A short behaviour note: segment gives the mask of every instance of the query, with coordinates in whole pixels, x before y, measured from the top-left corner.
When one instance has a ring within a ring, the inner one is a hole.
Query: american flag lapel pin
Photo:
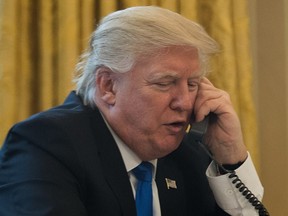
[[[165,178],[167,189],[177,189],[176,181],[168,178]]]

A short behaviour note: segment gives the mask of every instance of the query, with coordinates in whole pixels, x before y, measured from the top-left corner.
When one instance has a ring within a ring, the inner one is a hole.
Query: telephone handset
[[[204,118],[205,119],[200,122],[190,122],[191,126],[189,133],[193,134],[193,139],[197,142],[202,142],[203,137],[207,131],[210,117],[211,114],[210,114]],[[192,118],[191,121],[193,121]]]
[[[213,113],[211,113],[205,117],[203,121],[195,123],[192,119],[191,122],[192,120],[191,126],[189,131],[192,135],[192,137],[195,141],[195,142],[199,144],[209,156],[217,165],[218,167],[226,173],[229,173],[228,177],[232,180],[232,183],[239,191],[251,204],[257,211],[258,209],[259,216],[269,216],[269,213],[262,203],[258,199],[245,185],[239,178],[235,171],[236,170],[230,170],[226,169],[223,165],[217,162],[209,150],[203,142],[203,138],[208,129],[210,118],[214,118]]]

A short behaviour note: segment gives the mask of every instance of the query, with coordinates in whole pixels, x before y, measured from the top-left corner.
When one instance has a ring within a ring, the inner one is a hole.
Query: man
[[[233,168],[244,183],[260,200],[263,195],[263,189],[243,142],[240,124],[227,93],[214,87],[206,77],[209,56],[217,52],[217,45],[200,26],[173,12],[156,7],[135,7],[113,13],[103,19],[91,37],[90,46],[78,66],[78,75],[76,79],[77,89],[69,95],[64,104],[36,115],[14,126],[10,131],[1,151],[0,172],[0,215],[100,215],[111,216],[118,215],[133,216],[139,210],[137,202],[139,179],[134,171],[142,161],[149,162],[152,169],[153,216],[180,215],[259,215],[249,201],[234,187],[228,174],[221,175],[212,161],[209,167],[210,159],[203,149],[193,141],[193,135],[186,136],[186,129],[193,115],[197,123],[210,113],[214,113],[204,140],[216,161]]]

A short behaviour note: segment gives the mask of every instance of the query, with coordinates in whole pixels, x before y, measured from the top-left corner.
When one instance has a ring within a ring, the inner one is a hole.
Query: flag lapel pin
[[[176,181],[168,178],[165,178],[167,189],[177,189]]]

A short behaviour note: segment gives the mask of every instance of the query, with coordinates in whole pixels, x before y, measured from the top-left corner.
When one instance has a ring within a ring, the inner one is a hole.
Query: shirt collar
[[[118,147],[124,162],[126,169],[127,172],[129,172],[139,165],[142,161],[131,149],[127,146],[113,130],[106,120],[103,114],[101,113],[102,116],[105,122],[115,141]],[[155,160],[148,161],[153,165],[153,177],[155,178],[156,169],[157,165],[157,159],[153,159]]]

